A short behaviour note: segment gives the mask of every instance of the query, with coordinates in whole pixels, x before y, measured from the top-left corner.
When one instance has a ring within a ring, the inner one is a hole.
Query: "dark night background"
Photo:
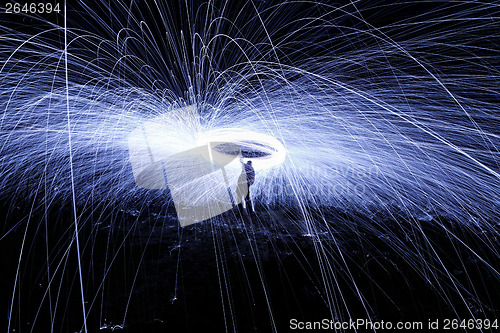
[[[500,318],[500,286],[493,270],[500,270],[497,237],[478,227],[465,227],[445,217],[436,216],[429,221],[406,217],[396,212],[392,218],[382,213],[368,216],[352,211],[341,211],[331,207],[323,207],[323,218],[334,226],[336,237],[322,239],[322,245],[330,254],[333,274],[322,272],[325,259],[318,259],[317,242],[295,226],[302,220],[297,207],[265,206],[257,203],[257,214],[251,218],[234,210],[210,221],[183,228],[178,227],[173,206],[162,206],[169,193],[156,193],[156,199],[132,207],[113,202],[100,202],[91,209],[80,207],[78,213],[81,228],[82,267],[89,332],[96,332],[102,324],[108,325],[100,332],[111,332],[114,325],[122,324],[127,307],[124,332],[224,332],[271,332],[273,323],[278,331],[288,331],[290,319],[313,321],[332,317],[327,302],[333,300],[337,318],[370,318],[374,321],[424,321],[440,318]],[[33,321],[37,317],[33,332],[48,332],[51,316],[61,332],[80,331],[82,319],[75,246],[71,246],[67,261],[64,256],[74,231],[71,203],[68,198],[52,203],[47,209],[22,198],[31,188],[18,189],[15,196],[2,190],[0,218],[4,222],[0,242],[2,257],[0,320],[6,321],[10,309],[19,256],[22,246],[24,252],[12,316],[16,331],[30,331]],[[387,0],[370,7],[375,1],[365,1],[359,4],[360,15],[373,26],[382,28],[417,17],[428,18],[469,12],[468,3],[425,2],[396,5]],[[153,28],[146,45],[161,45],[157,53],[143,52],[144,45],[130,43],[128,52],[141,56],[155,70],[148,79],[125,72],[131,84],[147,88],[156,79],[170,80],[165,73],[177,62],[164,38],[164,31],[159,14],[137,3],[130,7],[131,14],[148,22]],[[128,15],[120,5],[107,2],[72,4],[68,11],[68,25],[111,39],[124,25]],[[321,38],[342,35],[342,29],[326,28],[320,33],[316,30],[309,39],[307,30],[295,36],[288,48],[282,48],[280,54],[286,63],[296,64],[310,57],[320,57],[328,51],[319,46]],[[301,27],[300,23],[286,24],[308,15],[319,15],[322,9],[313,2],[303,2],[285,18],[273,18],[274,28],[271,36],[277,40]],[[426,276],[445,272],[417,266],[411,254],[403,255],[396,247],[413,249],[430,243],[439,252],[432,254],[428,247],[416,250],[428,254],[428,266],[444,267],[458,282],[460,290],[473,290],[475,295],[459,294],[446,276]],[[185,20],[186,12],[196,13],[196,5],[188,9],[184,1],[165,1],[164,7],[169,27],[176,31],[191,31],[190,23]],[[1,25],[9,24],[14,30],[33,33],[46,29],[49,25],[36,19],[1,14]],[[409,30],[401,37],[395,28],[386,31],[393,38],[411,38],[453,28],[453,23],[442,22],[429,27],[433,31]],[[325,46],[343,51],[364,49],[365,39],[343,43],[341,38],[334,38]],[[235,0],[225,14],[241,27],[249,18],[241,14],[242,4]],[[51,270],[60,264],[54,277],[58,283],[47,296],[47,246],[50,250]],[[334,24],[364,29],[363,23],[351,17],[339,16]],[[441,63],[443,74],[452,71],[461,50],[454,57]],[[479,31],[483,38],[478,43],[498,49],[485,31]],[[221,58],[218,64],[222,69],[232,66],[240,55],[235,55],[236,59]],[[275,3],[256,0],[255,7],[264,12]],[[49,15],[42,19],[62,26],[62,15]],[[353,287],[352,278],[369,306],[366,310]],[[334,281],[336,292],[324,289],[323,278]],[[52,34],[51,43],[60,43],[63,37],[60,31]],[[467,241],[469,250],[451,236],[450,232]],[[246,37],[255,42],[263,38],[260,32]],[[49,303],[58,302],[57,313],[51,313]],[[92,58],[96,53],[85,51],[82,56]],[[485,262],[475,259],[474,252],[481,254]],[[73,53],[86,44],[74,44]],[[174,38],[179,46],[181,36],[177,34]],[[186,91],[188,86],[178,86],[179,91]],[[176,74],[182,78],[182,65]],[[193,48],[188,39],[186,49]],[[345,9],[354,12],[355,8],[351,6]],[[474,43],[474,38],[463,36]]]
[[[289,226],[298,213],[278,207],[272,212],[260,210],[251,221],[247,216],[240,217],[230,210],[223,218],[179,229],[174,218],[154,218],[147,212],[137,216],[132,213],[112,212],[108,217],[80,215],[81,222],[102,221],[100,225],[81,234],[85,255],[82,259],[86,295],[95,295],[106,273],[104,298],[98,297],[88,318],[88,326],[92,332],[103,322],[111,327],[123,320],[125,306],[130,300],[125,332],[139,332],[153,330],[160,332],[196,332],[201,330],[224,331],[224,312],[231,329],[243,332],[268,332],[272,330],[269,312],[271,307],[275,326],[280,331],[287,331],[290,319],[313,321],[331,317],[326,304],[318,259],[312,238]],[[489,236],[476,230],[462,230],[443,218],[437,220],[476,247],[456,250],[461,244],[450,239],[436,221],[412,221],[412,225],[418,224],[423,234],[411,231],[410,222],[401,218],[396,224],[383,216],[373,219],[332,211],[327,213],[327,221],[339,225],[335,240],[323,239],[323,246],[333,249],[342,248],[344,264],[338,254],[333,254],[333,266],[340,280],[335,282],[342,293],[351,318],[367,318],[367,313],[359,301],[349,276],[353,277],[370,308],[368,313],[373,321],[424,321],[440,318],[469,318],[472,314],[480,318],[497,318],[499,285],[488,267],[473,257],[472,250],[497,263],[496,254],[482,243]],[[484,304],[476,304],[472,297],[463,302],[452,285],[437,285],[418,276],[410,258],[402,256],[387,243],[387,239],[400,239],[409,247],[430,241],[439,251],[435,257],[429,255],[429,264],[442,265],[464,285],[472,286]],[[46,261],[44,240],[36,236],[39,231],[34,224],[27,232],[29,259],[22,268],[21,289],[30,293],[23,294],[22,317],[28,320],[38,311],[41,299],[46,291],[47,282],[42,274]],[[63,283],[60,287],[59,302],[65,302],[64,311],[55,315],[55,322],[65,322],[63,331],[78,330],[81,316],[81,308],[75,260],[68,260],[65,264]],[[17,254],[22,241],[24,228],[19,227],[1,242],[4,255],[2,281],[5,286],[12,285],[17,265]],[[48,215],[52,228],[48,243],[55,244],[70,231],[71,211],[64,209]],[[41,307],[37,327],[48,325],[48,308]],[[375,222],[392,223],[392,235],[374,226]],[[9,216],[10,221],[20,219],[25,212],[13,210]],[[4,287],[2,299],[9,300],[11,290]],[[30,328],[30,322],[20,322],[20,327]],[[445,292],[452,296],[446,300],[440,296]],[[109,271],[104,272],[106,255]],[[73,247],[70,258],[77,256]],[[264,295],[263,282],[269,295]],[[109,261],[112,256],[114,261],[110,268]],[[443,262],[437,263],[437,255]]]

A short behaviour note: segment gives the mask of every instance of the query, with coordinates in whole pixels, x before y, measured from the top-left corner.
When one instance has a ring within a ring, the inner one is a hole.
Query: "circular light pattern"
[[[274,167],[279,166],[285,161],[286,155],[286,149],[280,141],[269,135],[250,130],[235,128],[227,128],[208,131],[203,133],[203,139],[208,142],[217,142],[218,144],[212,148],[222,154],[231,155],[241,153],[244,160],[252,160],[253,166],[256,171],[268,169]],[[239,149],[239,151],[234,151],[235,144]]]

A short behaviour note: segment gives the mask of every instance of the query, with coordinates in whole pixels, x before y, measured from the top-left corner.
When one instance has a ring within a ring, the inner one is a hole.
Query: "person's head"
[[[248,161],[247,162],[248,165],[252,165],[252,161],[250,160]]]

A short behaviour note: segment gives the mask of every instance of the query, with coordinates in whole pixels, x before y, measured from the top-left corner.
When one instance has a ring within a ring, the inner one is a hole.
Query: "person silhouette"
[[[253,185],[255,181],[255,171],[252,165],[252,161],[250,159],[244,166],[248,188],[247,193],[244,200],[245,200],[245,205],[247,210],[252,211],[253,211],[252,203],[250,197],[250,189],[251,185]]]
[[[237,197],[240,198],[238,206],[241,211],[244,205],[247,211],[252,211],[252,204],[250,196],[250,186],[254,184],[255,178],[255,171],[250,160],[245,163],[241,159],[242,166],[242,172],[238,180],[238,186],[236,190]]]

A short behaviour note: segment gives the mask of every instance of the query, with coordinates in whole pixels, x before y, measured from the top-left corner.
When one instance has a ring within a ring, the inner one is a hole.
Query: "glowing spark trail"
[[[71,187],[73,211],[74,211],[75,240],[75,244],[77,251],[78,267],[82,304],[82,311],[84,328],[84,332],[87,333],[87,328],[85,304],[85,300],[83,286],[82,270],[80,257],[81,257],[80,253],[79,234],[78,220],[76,204],[74,180],[73,160],[71,138],[71,117],[70,113],[69,96],[68,62],[68,52],[67,29],[67,11],[66,0],[64,2],[64,65],[65,63],[66,99],[67,121],[68,139],[69,161],[70,169]]]

